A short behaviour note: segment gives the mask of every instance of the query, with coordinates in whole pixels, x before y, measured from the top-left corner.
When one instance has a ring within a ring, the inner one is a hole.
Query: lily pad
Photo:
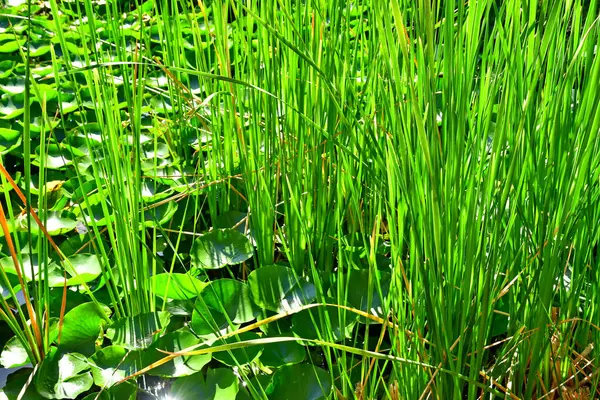
[[[26,80],[20,77],[18,78],[14,78],[5,80],[0,83],[0,90],[11,95],[22,94],[25,90],[26,84]]]
[[[288,365],[296,364],[304,361],[306,354],[306,348],[297,342],[275,342],[273,343],[265,344],[260,359],[263,365],[276,368]],[[282,336],[292,336],[291,332],[288,334]]]
[[[75,219],[68,216],[64,213],[54,212],[49,213],[45,222],[45,227],[47,231],[51,236],[62,235],[72,230],[77,226],[77,222]]]
[[[25,365],[29,363],[29,357],[25,348],[20,340],[16,336],[12,336],[6,343],[2,352],[0,356],[0,364],[5,368],[14,368],[19,367]]]
[[[70,353],[64,354],[53,347],[40,365],[36,378],[36,387],[39,393],[46,398],[51,399],[55,399],[74,398],[90,389],[93,383],[93,379],[89,370],[90,367],[86,357],[77,353]]]
[[[221,330],[229,326],[230,322],[237,324],[245,323],[254,320],[258,314],[258,310],[255,308],[249,288],[242,282],[230,279],[219,279],[211,283],[205,288],[200,297],[196,302],[192,318],[192,326],[195,332],[199,334],[207,334]]]
[[[91,301],[77,306],[65,314],[64,318],[62,331],[59,343],[61,350],[70,351],[76,351],[88,355],[92,355],[95,350],[94,344],[107,321],[111,312],[110,308],[104,305],[97,305]]]
[[[266,391],[270,399],[285,400],[323,400],[328,399],[333,387],[329,373],[321,368],[307,364],[297,364],[279,369],[273,376],[272,380]]]
[[[135,350],[144,349],[151,345],[154,335],[162,331],[169,323],[170,317],[167,312],[155,312],[153,313],[144,313],[131,317],[127,317],[119,319],[107,330],[106,336],[111,339],[113,344],[122,346],[130,350]]]
[[[64,283],[64,277],[63,268],[66,270],[67,274],[67,280],[66,285],[71,286],[80,285],[95,280],[103,272],[98,257],[94,254],[77,254],[72,256],[63,262],[63,267],[61,267],[56,264],[52,264],[49,269],[48,279],[49,279],[49,287],[61,287]]]
[[[49,41],[45,40],[32,40],[29,42],[29,46],[30,56],[33,57],[38,57],[42,56],[46,54],[50,51],[51,44]]]
[[[37,392],[34,384],[29,385],[24,394],[24,396],[21,396],[21,392],[29,380],[33,370],[29,368],[24,368],[16,371],[7,376],[6,385],[0,391],[0,399],[7,400],[18,400],[22,399],[33,400],[41,400],[45,399],[38,393]]]
[[[130,351],[121,346],[112,345],[103,348],[99,350],[90,357],[91,364],[91,371],[95,384],[101,387],[110,387],[121,380],[137,371],[136,364],[141,361],[141,353],[136,351]]]
[[[157,201],[167,197],[173,193],[173,191],[169,186],[161,184],[150,179],[143,179],[141,188],[143,189],[141,194],[143,199],[150,202]]]
[[[180,351],[200,343],[200,340],[194,335],[188,331],[184,330],[180,330],[169,333],[155,341],[144,353],[143,359],[144,365],[149,365],[165,357],[165,353],[158,350],[172,352]],[[197,355],[178,357],[149,371],[148,375],[156,375],[166,377],[180,377],[194,374],[200,371],[212,358],[211,353]]]
[[[197,297],[200,293],[208,284],[188,274],[176,273],[162,273],[151,277],[151,283],[155,293],[159,296],[177,300],[184,300]]]
[[[22,136],[20,131],[12,128],[10,124],[0,121],[0,154],[5,154],[20,146]]]
[[[229,350],[225,350],[213,353],[214,358],[224,364],[233,367],[248,364],[250,363],[258,357],[262,351],[263,347],[262,345],[250,344],[248,346]],[[228,344],[232,344],[251,340],[255,340],[260,337],[254,332],[245,332],[233,337],[223,340],[219,340],[214,343],[213,346],[220,346]]]
[[[22,262],[20,265],[20,270],[26,279],[27,281],[31,281],[38,274],[39,270],[39,262],[37,254],[33,254],[30,256],[27,254],[22,254]],[[5,257],[0,260],[0,265],[3,270],[7,273],[17,275],[17,271],[13,262],[12,257]]]
[[[20,47],[20,43],[16,40],[11,40],[0,43],[0,53],[14,53],[18,51]]]
[[[14,61],[10,60],[2,60],[4,61],[0,61],[0,79],[10,76],[16,63]]]
[[[369,273],[373,273],[366,270],[351,270],[348,282],[348,296],[347,300],[350,306],[380,317],[385,317],[386,312],[383,308],[384,303],[377,288],[373,288],[371,301],[369,303],[369,289],[367,283],[369,280]],[[380,286],[384,299],[389,291],[390,281],[390,274],[387,272],[377,272],[380,276],[374,280]]]
[[[13,119],[23,114],[25,105],[25,99],[23,94],[19,94],[13,95],[6,93],[0,96],[0,112],[1,118],[6,119]],[[34,101],[31,97],[30,104]]]
[[[217,269],[229,265],[239,264],[251,258],[253,254],[253,248],[249,240],[242,234],[236,230],[232,229],[216,229],[203,235],[195,240],[190,253],[192,264],[196,267],[208,269]]]
[[[144,212],[144,216],[145,220],[144,222],[145,226],[150,227],[155,227],[163,225],[170,222],[178,207],[178,203],[174,201],[168,201],[170,202],[163,203],[157,206],[152,206]]]
[[[136,398],[137,386],[129,382],[124,382],[116,386],[114,386],[97,393],[92,393],[83,398],[83,400],[132,400]]]
[[[351,337],[353,329],[357,321],[357,315],[337,308],[328,307],[320,310],[314,309],[304,310],[293,315],[292,319],[293,323],[292,328],[293,332],[299,337],[310,339],[321,339],[339,341]],[[324,322],[326,317],[329,322]],[[320,312],[323,320],[320,319]]]
[[[230,400],[235,399],[239,389],[239,385],[238,380],[232,370],[227,368],[208,369],[205,377],[202,372],[178,379],[172,384],[170,392],[171,397],[177,399],[192,399],[215,400]]]
[[[60,169],[68,165],[72,164],[72,160],[70,152],[61,145],[51,144],[46,147],[46,154],[40,154],[41,148],[38,146],[36,149],[36,155],[39,159],[32,162],[36,165],[40,165],[39,157],[45,157],[44,164],[46,168],[55,169]]]
[[[312,302],[316,296],[315,286],[307,282],[297,280],[293,272],[290,268],[277,264],[261,267],[251,272],[248,277],[248,283],[256,304],[268,310],[276,312],[287,311]]]

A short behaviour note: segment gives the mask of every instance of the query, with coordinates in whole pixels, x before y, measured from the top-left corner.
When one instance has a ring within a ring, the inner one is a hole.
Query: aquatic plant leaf
[[[242,263],[252,257],[253,253],[253,247],[248,238],[236,230],[232,229],[216,229],[203,235],[195,240],[190,253],[191,260],[193,266],[206,269],[216,269],[231,265]]]
[[[107,331],[106,336],[111,340],[113,344],[119,345],[131,350],[145,349],[152,344],[154,335],[162,331],[168,324],[171,316],[166,312],[154,312],[152,313],[145,313],[130,317],[126,317],[119,319],[113,323]]]
[[[297,364],[279,369],[273,376],[271,382],[266,391],[270,399],[287,400],[324,400],[328,398],[332,390],[332,384],[330,374],[321,368],[307,364]]]

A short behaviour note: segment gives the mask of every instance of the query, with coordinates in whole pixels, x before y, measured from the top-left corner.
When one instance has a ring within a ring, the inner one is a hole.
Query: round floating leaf
[[[241,233],[247,236],[252,244],[256,247],[256,240],[254,236],[252,231],[249,226],[249,221],[248,214],[246,213],[235,211],[229,211],[219,215],[216,219],[214,223],[214,228],[230,228],[238,230]]]
[[[150,99],[148,103],[152,110],[158,113],[165,114],[169,113],[173,111],[173,105],[171,101],[168,97],[159,96],[155,96]]]
[[[137,351],[129,351],[123,347],[114,345],[105,347],[99,350],[90,357],[90,362],[92,360],[91,371],[95,384],[101,387],[110,387],[121,380],[137,371],[136,364],[141,360],[141,354]]]
[[[151,284],[154,289],[154,293],[159,296],[177,300],[184,300],[194,298],[198,296],[202,290],[206,287],[206,283],[188,274],[176,273],[162,273],[151,277]]]
[[[242,234],[236,230],[232,229],[216,229],[203,235],[195,240],[190,253],[192,264],[196,267],[208,269],[217,269],[229,265],[239,264],[249,259],[253,253],[253,248],[249,240]]]
[[[278,312],[295,310],[305,305],[312,303],[316,298],[316,288],[311,282],[301,281],[300,283],[293,287],[290,291],[286,293],[285,297],[281,300],[280,307]]]
[[[67,260],[63,262],[63,267],[58,266],[57,264],[52,264],[49,268],[48,275],[50,287],[61,287],[64,283],[64,277],[63,268],[66,270],[67,274],[67,281],[65,285],[70,286],[80,285],[95,280],[103,272],[98,257],[93,254],[77,254],[69,257]]]
[[[273,265],[263,266],[251,272],[248,278],[248,283],[256,303],[263,308],[276,312],[287,311],[309,303],[315,299],[316,295],[314,285],[303,281],[298,282],[291,269],[281,265],[275,264]]]
[[[31,281],[33,277],[38,275],[39,271],[39,262],[37,254],[32,254],[31,257],[27,254],[22,254],[22,262],[20,265],[20,269],[27,281]],[[7,273],[17,275],[17,274],[12,257],[5,257],[0,260],[0,265],[3,270]]]
[[[264,346],[253,344],[249,344],[245,347],[229,350],[225,350],[213,353],[214,358],[224,364],[232,367],[242,365],[248,364],[258,357]],[[220,346],[228,344],[232,344],[246,341],[258,339],[260,336],[253,332],[245,332],[233,337],[223,340],[217,340],[212,346]]]
[[[50,50],[51,45],[49,41],[45,40],[33,40],[29,42],[30,57],[39,57],[49,52]]]
[[[47,215],[47,219],[45,223],[45,227],[47,231],[51,236],[62,235],[74,229],[77,225],[77,221],[63,213],[52,212]]]
[[[12,41],[8,41],[1,43],[0,44],[0,53],[13,53],[19,50],[20,46],[19,42],[16,40],[10,40]]]
[[[86,201],[81,204],[81,209],[77,208],[76,213],[79,218],[84,218],[87,225],[91,225],[91,219],[93,219],[97,226],[104,226],[111,222],[114,218],[112,206],[108,201],[106,205],[107,209],[105,213],[101,203],[104,198],[104,192],[88,196]],[[75,193],[72,197],[77,198]],[[82,215],[78,214],[80,211]]]
[[[70,152],[62,146],[55,144],[51,144],[46,147],[46,154],[40,154],[41,148],[39,145],[36,149],[36,155],[38,158],[43,157],[45,158],[44,162],[45,168],[56,169],[60,169],[68,165],[72,164],[72,161]],[[36,165],[40,165],[39,159],[33,162]]]
[[[38,84],[36,91],[31,92],[36,95],[35,101],[42,104],[49,101],[54,99],[59,96],[59,92],[54,85]]]
[[[173,382],[170,392],[172,398],[179,399],[227,400],[231,400],[235,399],[239,389],[238,379],[230,368],[226,368],[208,369],[206,377],[201,372],[196,374],[180,378]]]
[[[36,378],[36,387],[39,393],[44,397],[50,399],[62,399],[67,398],[72,399],[85,392],[91,388],[93,381],[89,368],[90,367],[85,356],[77,353],[65,353],[59,352],[56,348],[52,348],[40,365]]]
[[[66,351],[75,351],[89,355],[93,354],[95,349],[95,342],[98,338],[111,312],[110,308],[104,305],[100,305],[100,309],[93,301],[76,306],[64,315],[62,333],[60,339],[60,349]]]
[[[34,384],[29,385],[24,394],[24,396],[20,397],[22,389],[28,384],[28,381],[33,370],[29,368],[22,368],[8,375],[6,380],[6,384],[0,391],[0,399],[7,400],[17,400],[21,399],[32,400],[41,400],[45,399],[37,392]]]
[[[23,114],[24,110],[25,102],[24,95],[22,94],[12,95],[7,93],[0,96],[0,114],[3,119],[13,119]],[[30,99],[30,103],[34,100]]]
[[[271,383],[272,375],[261,374],[257,374],[251,378],[246,381],[244,386],[252,396],[249,398],[261,398],[261,399],[265,398],[265,391]]]
[[[263,365],[276,368],[287,365],[296,364],[304,361],[306,354],[306,348],[297,342],[274,342],[276,343],[265,344],[260,359]],[[291,334],[281,336],[292,336]]]
[[[129,382],[124,382],[116,386],[112,387],[96,393],[92,393],[83,398],[83,400],[129,400],[134,399],[137,392],[137,386]]]
[[[19,367],[25,365],[29,363],[29,357],[25,348],[19,339],[15,335],[6,342],[6,343],[2,352],[0,356],[0,364],[5,368],[14,368]]]
[[[267,389],[268,399],[287,400],[324,400],[328,398],[332,390],[332,384],[330,375],[324,369],[307,364],[297,364],[279,369],[273,376],[271,383]]]
[[[18,78],[14,78],[5,80],[0,83],[0,90],[11,95],[22,94],[25,90],[26,84],[26,80],[20,77]]]
[[[12,125],[3,121],[0,121],[0,154],[5,154],[11,151],[16,148],[20,145],[22,140],[22,136],[20,130],[12,129]]]
[[[194,311],[192,315],[192,326],[195,332],[199,334],[207,334],[219,331],[229,326],[230,321],[236,324],[246,323],[255,319],[258,314],[258,310],[254,306],[249,288],[242,282],[230,279],[219,279],[209,284],[202,293],[201,296],[196,302]]]
[[[352,270],[347,283],[348,287],[347,291],[348,295],[347,300],[350,306],[362,311],[381,317],[385,317],[386,313],[383,309],[383,301],[376,286],[372,288],[372,297],[369,304],[369,290],[368,286],[369,278],[369,273],[375,273],[364,270]],[[390,274],[387,272],[378,272],[379,276],[371,278],[381,289],[382,294],[385,298],[389,290],[390,282]]]
[[[169,147],[164,143],[158,142],[154,141],[149,141],[143,144],[142,149],[144,158],[154,160],[155,158],[164,159],[170,156],[170,152]]]
[[[150,179],[143,179],[141,187],[141,194],[143,199],[148,202],[152,202],[160,200],[167,197],[173,193],[173,191],[170,186],[164,185]]]
[[[201,341],[197,337],[188,331],[183,330],[179,330],[174,332],[169,333],[155,341],[144,353],[143,359],[144,365],[149,365],[165,357],[165,353],[158,350],[172,352],[177,352],[197,344]],[[174,359],[149,371],[148,375],[156,375],[166,377],[180,377],[194,374],[198,372],[211,360],[212,356],[209,354],[205,354],[188,356],[181,356]]]
[[[113,344],[122,346],[131,350],[135,350],[147,348],[153,342],[153,336],[163,330],[168,324],[171,316],[166,312],[155,312],[153,313],[144,313],[131,317],[127,317],[119,319],[107,330],[106,336],[111,339]]]
[[[294,314],[292,318],[293,324],[292,331],[299,337],[310,339],[322,339],[338,341],[351,337],[353,328],[357,321],[357,315],[337,308],[328,307],[320,310],[314,309],[304,310],[298,313]],[[323,319],[328,317],[328,323]]]
[[[4,61],[0,61],[0,79],[6,78],[6,77],[10,76],[16,63],[14,61],[10,60],[2,60]]]
[[[163,203],[157,206],[152,206],[144,212],[144,216],[145,220],[144,225],[148,227],[155,227],[163,225],[171,221],[173,216],[177,210],[178,206],[178,203],[174,201],[168,201],[170,202]]]

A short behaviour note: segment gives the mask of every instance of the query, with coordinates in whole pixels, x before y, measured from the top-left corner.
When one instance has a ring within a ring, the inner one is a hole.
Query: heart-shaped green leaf
[[[156,295],[176,300],[182,300],[191,299],[197,297],[208,284],[188,274],[176,273],[162,273],[151,277],[151,284]]]
[[[153,313],[145,313],[130,317],[125,317],[117,320],[113,324],[107,331],[106,336],[111,339],[113,344],[122,346],[127,349],[134,350],[145,349],[152,343],[154,335],[162,331],[168,324],[171,316],[166,312],[155,312]]]
[[[14,368],[19,367],[25,365],[29,363],[29,357],[25,348],[20,340],[16,336],[12,336],[6,343],[2,352],[0,356],[0,364],[5,368]]]
[[[202,335],[208,334],[219,331],[229,326],[230,322],[237,324],[245,323],[254,320],[258,314],[258,310],[255,308],[249,288],[242,282],[230,279],[219,279],[211,283],[205,288],[200,297],[196,302],[194,311],[192,315],[192,326],[195,332]]]
[[[190,253],[192,264],[196,267],[208,269],[217,269],[229,265],[239,264],[251,258],[253,253],[253,248],[248,238],[235,229],[217,229],[205,234],[195,240]]]
[[[67,271],[67,280],[66,285],[71,286],[80,285],[95,280],[103,272],[98,257],[93,254],[77,254],[71,256],[65,261],[63,263],[63,267],[53,264],[49,267],[48,276],[50,287],[60,287],[64,285],[64,274],[63,269]]]
[[[332,389],[332,384],[330,375],[324,370],[318,367],[307,364],[295,364],[297,365],[287,366],[280,369],[275,373],[267,390],[270,399],[285,400],[323,400],[328,399]]]
[[[159,351],[177,352],[200,343],[200,340],[194,335],[188,331],[184,330],[179,330],[167,334],[156,341],[144,352],[143,360],[145,365],[149,365],[165,357],[165,353]],[[166,377],[180,377],[194,374],[198,372],[211,360],[212,356],[209,352],[208,354],[185,356],[178,357],[149,371],[148,374]]]
[[[263,347],[262,345],[253,344],[249,344],[246,346],[229,350],[225,350],[213,353],[214,358],[224,364],[232,367],[251,363],[255,359],[257,358],[262,351]],[[236,336],[228,338],[224,340],[217,340],[212,346],[220,346],[258,339],[259,337],[255,332],[245,332]]]
[[[388,272],[376,271],[374,272],[366,270],[352,270],[349,274],[347,285],[347,291],[348,295],[347,300],[351,306],[359,310],[381,317],[385,317],[386,312],[382,309],[384,303],[377,288],[372,288],[371,299],[369,303],[369,288],[367,283],[369,282],[369,273],[378,273],[379,277],[372,277],[380,288],[384,299],[389,291],[390,281],[390,275]]]
[[[178,203],[174,201],[170,201],[154,206],[150,206],[144,213],[144,225],[148,227],[157,227],[165,224],[170,222],[178,207]]]
[[[273,265],[263,266],[251,272],[248,277],[248,283],[252,293],[255,303],[264,308],[275,312],[288,311],[304,305],[308,304],[314,300],[316,296],[314,285],[304,281],[298,281],[290,268],[281,265],[275,264]]]
[[[296,364],[304,361],[306,354],[306,348],[297,342],[275,342],[273,343],[265,344],[260,359],[263,365],[276,368],[288,365]],[[292,336],[292,333],[281,335],[289,337]]]
[[[239,389],[238,379],[231,369],[226,368],[208,369],[205,377],[202,372],[177,379],[172,385],[170,392],[172,398],[179,399],[227,400],[231,400],[235,399]]]
[[[39,393],[44,397],[50,399],[72,399],[90,389],[93,383],[93,379],[89,370],[90,367],[85,356],[77,353],[70,353],[64,354],[53,347],[40,365],[36,378],[36,387]]]
[[[91,371],[95,384],[102,387],[110,387],[130,375],[137,371],[136,364],[141,363],[141,352],[137,351],[129,351],[121,346],[114,345],[105,347],[99,350],[90,357],[91,364]]]
[[[59,343],[61,350],[68,351],[76,351],[85,354],[90,355],[94,353],[95,348],[94,344],[103,328],[106,324],[111,312],[110,308],[104,305],[98,305],[92,302],[88,302],[77,306],[65,314],[63,324],[62,332]]]
[[[0,117],[4,119],[13,119],[23,114],[25,105],[25,99],[23,94],[12,95],[5,92],[0,98]],[[30,104],[34,100],[30,99]]]
[[[129,382],[124,382],[116,386],[114,386],[97,393],[92,393],[83,398],[83,400],[135,400],[137,391],[137,386]]]
[[[310,339],[322,339],[336,341],[351,337],[352,330],[357,321],[357,315],[337,308],[328,307],[320,310],[314,309],[304,310],[294,314],[292,318],[293,324],[292,331],[299,337]]]

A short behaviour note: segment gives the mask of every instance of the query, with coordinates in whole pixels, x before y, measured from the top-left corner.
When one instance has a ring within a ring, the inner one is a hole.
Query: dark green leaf
[[[229,265],[238,264],[247,260],[253,255],[253,248],[249,240],[242,234],[236,230],[232,229],[216,229],[203,235],[195,240],[190,253],[192,264],[196,267],[208,269],[217,269]]]
[[[179,378],[173,383],[170,391],[172,398],[179,399],[227,400],[234,400],[239,389],[238,380],[232,370],[227,368],[218,368],[216,369],[209,369],[205,378],[202,372],[190,376]]]
[[[154,335],[162,331],[168,324],[170,317],[167,312],[157,312],[153,313],[147,313],[141,314],[131,317],[125,317],[118,320],[107,330],[106,336],[116,345],[120,345],[128,349],[133,350],[143,349],[148,347],[152,343]]]
[[[200,297],[196,302],[192,318],[192,326],[195,332],[202,335],[212,333],[223,329],[230,325],[230,323],[239,324],[248,322],[254,319],[258,314],[258,310],[255,308],[250,291],[247,285],[242,282],[230,279],[220,279],[211,283],[205,288]]]
[[[161,273],[151,277],[151,283],[155,293],[159,296],[177,300],[184,300],[193,298],[198,296],[206,286],[206,283],[188,274],[176,273]]]
[[[269,399],[278,400],[323,400],[328,398],[332,390],[332,384],[330,376],[324,369],[307,364],[298,364],[281,368],[273,376],[271,383],[267,389]]]
[[[65,314],[63,322],[63,326],[59,344],[62,350],[67,351],[77,351],[84,354],[90,355],[94,353],[95,347],[94,345],[111,312],[109,307],[102,305],[98,309],[98,305],[92,302],[88,302],[77,306]]]
[[[159,350],[170,352],[177,352],[198,344],[200,341],[197,337],[188,331],[184,330],[181,330],[169,333],[155,341],[144,353],[144,365],[149,365],[165,357],[165,353],[158,351]],[[185,356],[178,357],[149,371],[148,374],[169,377],[180,377],[194,374],[198,372],[211,360],[212,356],[209,352],[208,354]]]

